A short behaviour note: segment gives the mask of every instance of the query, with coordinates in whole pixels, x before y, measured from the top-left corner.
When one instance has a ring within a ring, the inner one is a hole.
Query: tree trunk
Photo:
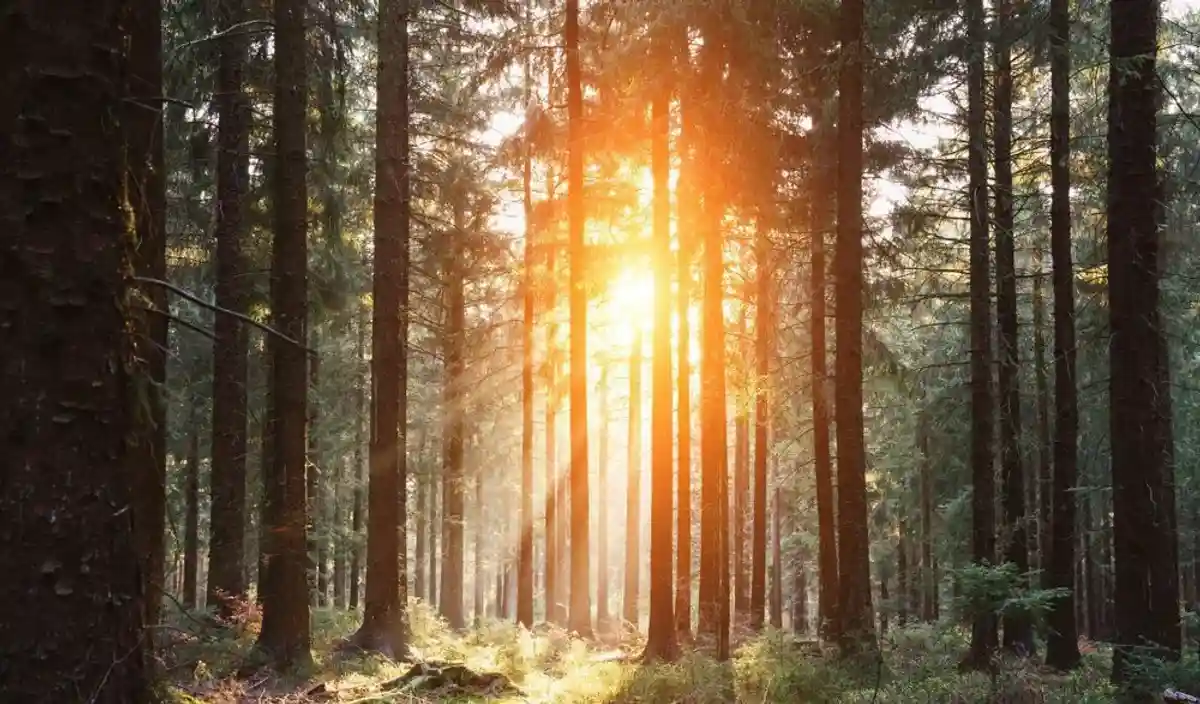
[[[473,574],[472,578],[473,594],[474,623],[476,628],[480,626],[486,614],[485,604],[484,553],[484,515],[483,502],[485,477],[479,459],[479,447],[478,438],[472,433],[472,463],[471,474],[473,475],[474,499],[472,503],[473,533]]]
[[[349,582],[349,610],[357,610],[360,597],[360,583],[362,571],[362,542],[365,495],[364,460],[362,450],[364,445],[363,428],[363,419],[366,414],[365,333],[365,318],[360,315],[357,321],[356,355],[358,362],[358,370],[355,386],[355,403],[353,463],[355,469],[353,501],[351,523],[352,546]]]
[[[320,357],[314,350],[319,350],[319,339],[317,327],[313,326],[310,344],[314,351],[309,360],[309,404],[307,437],[308,441],[306,464],[306,490],[309,521],[307,532],[308,577],[311,605],[315,608],[325,607],[327,591],[322,575],[325,557],[320,534],[323,530],[321,518],[321,469],[319,431],[320,416],[318,407],[319,401]]]
[[[808,593],[807,570],[805,564],[800,560],[794,567],[793,591],[792,630],[794,635],[803,637],[809,635],[808,614]]]
[[[1067,589],[1067,594],[1053,603],[1047,618],[1047,665],[1062,670],[1074,669],[1080,661],[1073,589],[1075,556],[1075,488],[1077,472],[1078,409],[1076,399],[1076,363],[1074,278],[1072,257],[1070,197],[1070,29],[1069,0],[1051,0],[1050,14],[1051,60],[1051,241],[1054,320],[1054,388],[1055,410],[1052,483],[1043,483],[1043,514],[1049,505],[1051,515],[1045,518],[1049,539],[1043,541],[1043,563],[1047,567],[1045,587]],[[1046,482],[1048,458],[1043,455],[1042,470]]]
[[[888,603],[890,597],[886,573],[881,566],[879,573],[879,595],[881,606],[879,613],[879,629],[881,637],[886,637],[889,629],[889,614]]]
[[[185,519],[183,585],[183,605],[189,609],[195,609],[197,605],[197,590],[199,539],[199,464],[200,460],[199,443],[199,434],[196,428],[196,404],[194,400],[191,415],[188,456],[185,483]]]
[[[908,559],[909,545],[907,537],[909,526],[906,518],[902,515],[899,520],[899,535],[897,543],[897,610],[897,625],[902,628],[907,624],[909,614],[909,563]]]
[[[768,396],[771,348],[771,332],[773,305],[771,282],[774,267],[767,225],[760,214],[756,238],[757,298],[755,326],[756,378],[754,441],[754,475],[751,590],[749,607],[751,628],[761,630],[764,616],[766,559],[766,524],[769,440],[769,400]]]
[[[678,507],[676,518],[676,578],[674,612],[676,631],[685,641],[691,637],[692,594],[692,495],[691,478],[692,468],[691,329],[689,313],[691,307],[692,263],[695,245],[693,238],[697,221],[699,191],[696,182],[692,151],[695,145],[695,112],[688,89],[681,89],[679,97],[681,118],[680,172],[678,185],[677,218],[679,223],[677,263],[677,355],[678,451],[676,496]],[[678,52],[681,48],[678,44],[672,50]],[[688,46],[684,40],[682,49]]]
[[[214,321],[213,366],[210,541],[207,602],[216,605],[219,616],[229,618],[236,608],[236,601],[244,596],[243,567],[243,547],[245,528],[246,457],[247,441],[246,395],[248,366],[246,333],[241,321],[232,315],[218,314]],[[241,167],[243,160],[248,159],[249,109],[243,90],[243,68],[246,50],[244,37],[235,31],[221,38],[215,103],[218,111],[216,222],[216,305],[242,316],[248,313],[243,259],[244,206],[248,175]],[[223,29],[240,25],[245,15],[242,0],[221,0],[218,4],[219,21]]]
[[[996,219],[995,226],[999,376],[999,418],[1001,433],[1001,457],[1005,522],[1005,560],[1015,566],[1020,575],[1028,573],[1027,534],[1025,516],[1024,472],[1021,454],[1021,440],[1018,319],[1014,235],[1012,152],[1012,105],[1013,93],[1011,55],[1012,9],[1011,0],[1000,0],[996,5],[993,135],[994,146]],[[1033,655],[1035,646],[1029,612],[1013,608],[1004,616],[1004,648],[1021,656]]]
[[[558,497],[561,479],[558,461],[557,436],[557,420],[559,399],[557,365],[559,361],[555,342],[557,327],[553,321],[556,304],[556,289],[558,284],[554,274],[557,257],[551,249],[547,254],[548,304],[546,339],[547,346],[546,375],[545,439],[546,449],[545,472],[545,583],[546,621],[557,624],[565,624],[565,613],[562,603],[558,577],[561,558],[558,537],[558,527],[560,522]]]
[[[438,543],[441,523],[439,517],[439,500],[443,495],[444,489],[441,474],[432,475],[428,499],[429,544],[428,549],[428,602],[430,607],[440,611],[440,600],[438,561],[440,554]]]
[[[464,273],[462,269],[462,250],[466,224],[465,205],[461,197],[455,197],[452,204],[454,209],[454,232],[444,265],[447,295],[444,360],[446,368],[443,408],[444,421],[443,432],[445,447],[443,491],[443,533],[440,611],[452,629],[461,630],[466,626],[463,602],[465,548],[464,541],[465,476],[464,467],[465,416],[464,359],[465,298]]]
[[[862,340],[863,237],[862,233],[863,115],[863,0],[848,0],[841,5],[840,28],[842,58],[839,69],[837,243],[835,250],[836,331],[837,343],[835,352],[838,512],[840,645],[846,655],[874,648],[866,489],[866,460],[863,435]]]
[[[670,101],[672,89],[669,84],[655,91],[652,101],[651,126],[651,160],[653,183],[653,241],[655,289],[652,347],[650,563],[650,593],[648,637],[643,660],[672,660],[678,655],[673,608],[672,536],[673,502],[673,453],[671,344],[670,169]],[[654,47],[656,55],[666,65],[670,60],[670,47],[663,36],[655,37]]]
[[[737,623],[745,623],[749,605],[749,585],[746,579],[746,568],[750,558],[746,553],[746,531],[749,515],[750,474],[749,437],[750,424],[749,413],[744,404],[735,402],[732,519],[730,527],[730,539],[732,566],[732,586],[734,605],[733,609]],[[746,313],[744,308],[738,319],[734,345],[739,358],[747,359],[747,346]]]
[[[597,554],[597,628],[604,633],[612,625],[609,610],[609,589],[610,575],[608,533],[607,527],[610,523],[608,511],[609,496],[608,479],[609,407],[609,392],[608,367],[603,365],[600,372],[599,389],[599,438],[597,480],[598,507]]]
[[[1151,206],[1161,195],[1156,158],[1156,122],[1159,94],[1156,70],[1158,5],[1150,2],[1121,2],[1112,4],[1108,131],[1108,243],[1110,318],[1110,386],[1114,543],[1117,572],[1115,595],[1118,646],[1114,656],[1113,680],[1123,683],[1130,679],[1130,649],[1150,641],[1159,657],[1177,658],[1180,650],[1173,486],[1173,468],[1165,327],[1159,307],[1160,250],[1159,209]]]
[[[772,527],[772,547],[771,591],[769,620],[771,627],[777,630],[782,629],[782,518],[781,489],[776,485],[773,496]]]
[[[336,471],[333,482],[332,541],[333,563],[333,604],[338,609],[343,610],[347,609],[346,594],[346,579],[347,575],[346,552],[346,542],[344,538],[344,494],[343,489],[346,466],[344,455],[335,462]]]
[[[970,220],[970,331],[972,514],[972,549],[974,562],[982,567],[995,563],[993,452],[992,448],[993,410],[991,371],[991,328],[989,307],[990,275],[987,199],[987,180],[984,87],[984,21],[982,0],[967,0],[966,11],[968,39],[965,50],[968,67],[968,111],[969,151],[968,155]],[[997,644],[997,626],[995,613],[972,613],[973,624],[970,651],[964,664],[979,668],[988,667]]]
[[[307,667],[311,661],[306,571],[305,444],[307,374],[305,350],[296,342],[306,340],[307,296],[307,218],[305,125],[307,106],[307,68],[305,26],[306,3],[301,0],[275,0],[275,89],[274,123],[276,165],[273,171],[275,230],[272,257],[272,311],[274,327],[292,340],[273,345],[274,449],[272,479],[266,502],[270,540],[270,592],[263,598],[263,622],[257,646],[279,671]]]
[[[934,489],[932,463],[929,446],[929,421],[927,412],[921,410],[918,420],[917,442],[920,455],[921,533],[922,537],[921,558],[922,620],[928,623],[934,623],[938,619],[937,596],[939,584],[934,558],[933,543],[934,539],[933,520]]]
[[[642,393],[643,337],[640,327],[635,330],[630,354],[629,369],[630,388],[629,398],[626,521],[626,535],[622,618],[636,628],[639,624],[638,604],[640,580],[639,568],[641,547],[640,543],[641,525],[640,519],[642,459],[641,441]]]
[[[126,453],[129,434],[136,429],[125,366],[131,357],[126,306],[132,232],[127,216],[126,150],[119,122],[127,67],[123,31],[129,4],[106,0],[49,3],[19,0],[6,3],[0,36],[6,57],[0,75],[0,123],[8,128],[0,146],[0,229],[4,235],[0,282],[0,329],[5,337],[0,360],[0,429],[0,535],[5,536],[5,549],[0,551],[3,696],[6,701],[123,703],[151,701],[141,567],[145,561],[135,541],[135,512],[127,509],[139,494]]]
[[[590,636],[592,629],[589,567],[588,426],[586,249],[584,237],[585,217],[583,185],[584,165],[583,152],[584,138],[582,85],[579,38],[579,0],[566,0],[565,38],[568,93],[568,192],[570,347],[570,426],[571,448],[570,487],[570,592],[569,629],[583,637]]]
[[[426,434],[422,429],[416,455],[418,464],[414,469],[416,474],[416,528],[414,566],[414,579],[413,594],[415,598],[428,601],[428,593],[426,580],[428,561],[427,545],[428,547],[429,519],[428,504],[429,484],[428,465],[425,461],[425,446]]]
[[[1036,500],[1031,506],[1036,513],[1036,536],[1037,568],[1041,571],[1042,585],[1047,588],[1050,584],[1050,572],[1052,492],[1052,466],[1053,448],[1051,437],[1049,384],[1046,370],[1045,311],[1043,255],[1040,247],[1034,250],[1033,295],[1033,348],[1036,396],[1036,420],[1037,426],[1035,496]],[[1052,175],[1055,165],[1052,155],[1051,162]],[[1055,138],[1052,134],[1051,138],[1052,144]],[[1050,117],[1053,124],[1054,114]]]
[[[836,509],[837,501],[834,484],[830,444],[830,425],[834,419],[826,397],[827,383],[826,305],[827,292],[825,242],[827,233],[833,229],[833,211],[828,205],[832,201],[827,186],[835,180],[827,168],[825,175],[814,178],[810,207],[813,226],[811,238],[811,354],[812,362],[811,375],[813,431],[813,445],[818,523],[818,565],[819,635],[825,639],[835,639],[841,631],[838,618],[837,601],[839,593]],[[814,126],[819,146],[828,151],[826,163],[836,163],[836,129],[823,122]]]
[[[160,0],[143,0],[130,4],[128,34],[128,91],[132,99],[125,102],[122,123],[127,151],[128,195],[135,222],[137,243],[133,266],[140,276],[162,280],[166,278],[165,171],[163,145],[163,80],[161,8]],[[151,284],[142,287],[143,300],[157,312],[145,311],[131,316],[137,329],[133,337],[140,378],[132,385],[139,397],[134,400],[137,440],[129,455],[138,491],[135,496],[137,514],[136,535],[145,583],[145,616],[147,625],[157,625],[162,597],[165,556],[164,536],[166,517],[166,406],[164,398],[168,338],[167,297],[163,287]]]
[[[371,355],[372,359],[371,434],[369,457],[367,556],[363,624],[350,640],[356,647],[399,659],[408,654],[407,633],[406,516],[406,394],[409,213],[408,102],[408,29],[409,9],[408,0],[383,0],[380,4],[376,126],[376,190],[374,202],[375,258],[373,293]]]

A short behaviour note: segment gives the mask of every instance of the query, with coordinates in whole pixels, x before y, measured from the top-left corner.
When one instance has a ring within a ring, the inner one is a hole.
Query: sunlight
[[[654,284],[654,275],[649,269],[625,267],[609,286],[603,307],[603,343],[600,347],[614,347],[620,350],[627,350],[633,343],[635,332],[639,330],[645,335],[653,326]]]

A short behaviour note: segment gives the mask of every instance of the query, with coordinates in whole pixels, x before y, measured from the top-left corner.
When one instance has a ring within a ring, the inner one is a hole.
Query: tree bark
[[[1171,404],[1164,323],[1160,310],[1160,257],[1159,208],[1152,206],[1161,196],[1156,156],[1156,123],[1160,89],[1156,71],[1158,4],[1144,0],[1112,3],[1108,130],[1108,232],[1110,351],[1110,429],[1112,461],[1114,544],[1117,569],[1115,594],[1117,641],[1113,667],[1113,680],[1124,683],[1130,679],[1129,659],[1134,648],[1150,642],[1152,655],[1176,659],[1180,650],[1173,484],[1174,467],[1170,420]]]
[[[465,286],[462,257],[466,223],[465,202],[452,194],[450,198],[454,211],[454,231],[444,265],[447,294],[446,326],[444,334],[446,374],[443,407],[443,435],[445,446],[443,489],[443,528],[440,611],[452,629],[461,630],[466,626],[464,607],[464,574],[465,550],[464,527],[465,492],[464,445],[465,440],[464,371]]]
[[[193,402],[185,485],[185,521],[184,554],[182,602],[186,608],[195,609],[197,605],[199,534],[199,464],[200,460],[199,443],[199,435],[196,429],[196,422],[195,400]]]
[[[305,443],[307,374],[305,350],[291,343],[279,342],[273,345],[274,450],[272,480],[266,499],[270,541],[269,593],[263,598],[263,621],[257,647],[278,670],[286,671],[311,665],[308,596],[306,573]],[[307,217],[305,124],[307,108],[307,68],[305,26],[306,4],[303,0],[276,0],[274,10],[275,38],[275,88],[274,123],[276,165],[273,171],[275,230],[272,257],[273,327],[294,340],[305,340],[308,302],[307,261]]]
[[[19,0],[6,3],[0,36],[6,59],[0,72],[0,124],[7,128],[0,144],[0,231],[4,232],[0,282],[0,326],[5,340],[0,352],[0,429],[0,535],[5,536],[5,549],[0,551],[0,660],[3,664],[3,696],[8,701],[124,703],[151,700],[140,547],[135,541],[135,476],[127,457],[129,436],[135,429],[126,370],[132,352],[126,324],[132,228],[124,212],[129,187],[120,115],[128,66],[123,44],[129,3],[101,0],[49,3]]]
[[[746,617],[749,610],[749,586],[746,567],[750,557],[746,554],[747,525],[749,517],[750,481],[750,437],[750,414],[743,403],[735,403],[734,429],[732,519],[730,527],[732,574],[733,610],[736,622],[740,624],[747,621]],[[734,343],[740,359],[748,359],[746,320],[748,311],[738,317]]]
[[[862,0],[845,0],[840,10],[841,63],[839,68],[837,242],[835,253],[836,329],[837,343],[835,352],[838,512],[839,576],[839,642],[846,655],[875,649],[872,611],[866,488],[866,460],[863,435],[862,342],[863,235],[862,228],[863,118],[864,9]]]
[[[355,469],[353,501],[351,521],[352,548],[349,581],[349,609],[354,611],[358,608],[360,597],[360,584],[362,572],[362,546],[365,493],[364,460],[362,450],[364,445],[363,428],[363,419],[366,414],[366,399],[365,318],[359,314],[357,322],[356,356],[358,361],[355,388],[355,403],[353,464]]]
[[[679,223],[677,262],[677,317],[678,321],[677,346],[678,369],[677,374],[678,416],[676,497],[678,504],[676,520],[676,579],[674,613],[677,633],[685,640],[691,638],[692,602],[692,493],[691,480],[692,468],[691,327],[690,322],[692,275],[691,266],[694,255],[695,243],[692,234],[697,223],[699,191],[696,182],[693,150],[695,146],[695,109],[690,99],[691,91],[681,88],[679,92],[681,141],[680,156],[681,161],[678,187],[677,216]],[[672,50],[679,51],[678,43]],[[683,40],[683,50],[688,46]]]
[[[1041,572],[1042,584],[1047,587],[1050,583],[1051,522],[1052,502],[1052,468],[1053,448],[1051,436],[1049,385],[1047,375],[1045,328],[1045,310],[1043,254],[1039,246],[1034,252],[1034,263],[1032,304],[1033,312],[1033,346],[1036,400],[1036,415],[1037,433],[1036,454],[1035,499],[1031,510],[1036,511],[1036,538],[1037,566]],[[1051,167],[1053,175],[1055,154],[1051,155]],[[1055,137],[1052,132],[1051,139],[1053,145]],[[1055,117],[1052,112],[1051,119],[1052,125]],[[1056,52],[1057,48],[1052,47],[1051,51]]]
[[[754,470],[751,589],[749,606],[751,627],[758,631],[763,625],[765,600],[767,496],[769,441],[769,400],[768,396],[772,337],[771,332],[773,305],[771,282],[774,267],[767,225],[760,220],[756,236],[757,297],[755,326],[756,378],[754,441]]]
[[[984,58],[985,44],[982,0],[969,0],[965,8],[968,38],[965,48],[968,71],[968,154],[970,221],[970,334],[972,511],[972,550],[974,562],[982,567],[995,564],[993,452],[992,448],[993,410],[991,371],[991,325],[989,307],[990,278],[984,88]],[[971,648],[963,665],[976,668],[988,667],[998,639],[996,615],[989,611],[973,614]]]
[[[607,631],[611,625],[611,615],[609,611],[609,588],[610,576],[608,532],[605,528],[609,525],[608,502],[609,494],[608,479],[609,408],[608,367],[602,366],[598,388],[599,398],[599,424],[597,481],[598,507],[597,523],[599,527],[597,533],[597,628],[602,632]]]
[[[1043,507],[1049,506],[1051,512],[1046,528],[1050,539],[1043,541],[1046,587],[1066,589],[1068,594],[1054,602],[1048,615],[1047,665],[1062,670],[1074,669],[1080,662],[1075,607],[1074,579],[1075,549],[1075,497],[1073,491],[1076,483],[1078,418],[1076,387],[1076,363],[1074,277],[1072,258],[1070,196],[1070,19],[1069,0],[1051,0],[1050,15],[1051,69],[1051,241],[1054,320],[1054,387],[1055,411],[1052,484],[1043,484]],[[1043,457],[1043,472],[1049,459]]]
[[[579,0],[566,0],[565,38],[568,93],[568,189],[570,348],[570,425],[571,447],[570,488],[570,606],[568,618],[570,630],[584,637],[590,636],[592,629],[589,565],[588,426],[586,253],[584,240],[585,214],[583,192],[584,160],[583,89],[580,63]]]

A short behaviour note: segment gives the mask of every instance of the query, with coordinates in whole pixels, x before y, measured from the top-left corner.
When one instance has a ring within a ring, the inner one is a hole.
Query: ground
[[[398,682],[413,665],[338,651],[336,645],[356,627],[354,614],[321,610],[313,611],[315,671],[291,678],[279,678],[264,672],[239,679],[234,676],[253,644],[258,621],[251,607],[235,631],[208,626],[205,617],[179,614],[164,630],[163,664],[177,703],[238,704],[249,702],[332,702],[364,704],[484,701],[579,704],[589,703],[684,702],[688,704],[806,702],[1017,704],[1108,702],[1114,698],[1106,678],[1110,656],[1102,649],[1086,648],[1083,667],[1068,676],[1050,672],[1033,662],[1001,661],[994,673],[961,674],[956,666],[965,648],[964,634],[956,628],[920,626],[894,631],[884,641],[882,662],[846,664],[811,644],[779,633],[743,638],[732,663],[718,663],[695,647],[672,665],[641,666],[636,657],[642,643],[634,638],[602,644],[584,643],[548,626],[531,631],[492,621],[462,635],[453,634],[421,603],[412,604],[414,654],[442,669],[423,669],[407,682]],[[444,668],[448,664],[463,664],[475,675],[504,675],[472,683],[461,681],[462,668]],[[507,680],[518,689],[505,691]]]

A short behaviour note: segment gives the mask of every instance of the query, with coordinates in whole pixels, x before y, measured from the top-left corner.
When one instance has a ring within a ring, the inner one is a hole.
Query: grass
[[[411,610],[414,649],[421,658],[463,663],[475,670],[504,673],[523,691],[519,697],[458,699],[380,690],[380,685],[405,673],[409,667],[374,656],[336,654],[333,645],[356,628],[356,615],[325,610],[313,611],[314,670],[289,678],[258,677],[240,681],[232,677],[252,647],[258,626],[251,609],[234,629],[205,628],[203,619],[182,618],[166,630],[163,664],[178,702],[216,704],[323,701],[362,704],[473,701],[588,704],[684,703],[688,704],[837,702],[869,704],[1034,704],[1108,702],[1115,696],[1106,680],[1110,659],[1103,650],[1086,654],[1081,669],[1066,675],[1047,671],[1034,661],[1003,660],[994,673],[959,673],[957,664],[966,647],[965,636],[959,628],[918,626],[892,632],[883,642],[883,662],[850,665],[812,647],[800,647],[792,637],[776,632],[745,638],[731,662],[719,663],[698,649],[686,650],[676,663],[645,665],[636,662],[641,642],[629,641],[604,648],[569,637],[559,629],[540,627],[531,632],[508,623],[488,622],[464,634],[454,634],[424,604],[416,602]]]

